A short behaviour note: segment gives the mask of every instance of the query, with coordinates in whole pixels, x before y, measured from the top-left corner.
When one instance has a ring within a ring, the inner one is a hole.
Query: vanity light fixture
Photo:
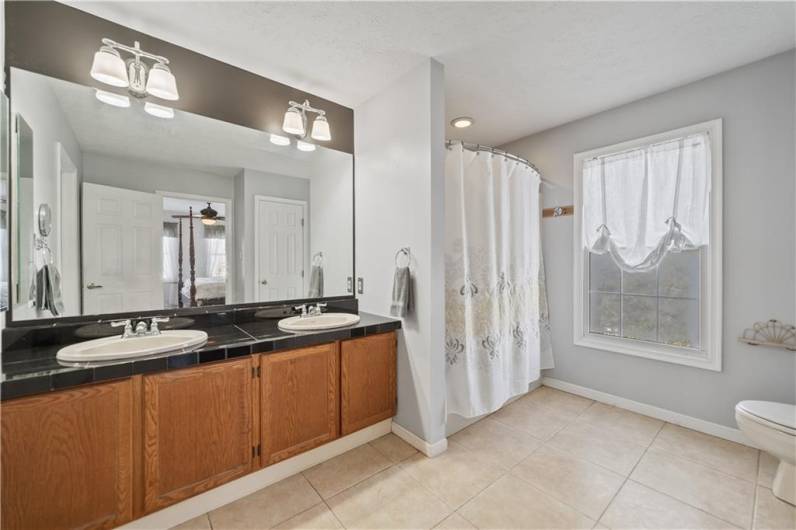
[[[109,85],[128,89],[133,96],[143,98],[149,95],[171,101],[178,100],[179,96],[174,75],[170,71],[168,59],[142,50],[137,40],[132,47],[118,43],[108,38],[103,38],[101,48],[95,54],[90,74],[92,78]],[[125,61],[121,56],[121,50],[134,56]],[[151,66],[143,62],[143,58],[154,62]]]
[[[461,116],[463,117],[458,117],[452,120],[450,123],[453,127],[458,128],[465,128],[469,127],[474,124],[474,119],[466,116]]]
[[[174,111],[172,108],[160,105],[155,103],[149,102],[145,102],[144,107],[145,112],[151,115],[159,118],[168,119],[172,119],[174,116]]]
[[[122,108],[126,108],[130,107],[130,100],[128,96],[97,89],[95,95],[98,100],[109,105]]]
[[[270,142],[275,145],[282,146],[288,146],[291,142],[289,137],[272,133],[270,135]]]
[[[287,133],[297,135],[302,138],[307,138],[308,131],[307,126],[308,120],[307,113],[311,112],[318,115],[314,120],[312,126],[312,130],[309,136],[313,139],[320,141],[327,141],[331,140],[331,134],[329,125],[325,115],[325,111],[312,107],[307,99],[303,103],[299,103],[292,101],[289,102],[289,107],[284,116],[282,128]]]
[[[298,150],[306,152],[310,152],[315,151],[316,147],[316,145],[311,143],[300,140],[298,140],[296,146]]]

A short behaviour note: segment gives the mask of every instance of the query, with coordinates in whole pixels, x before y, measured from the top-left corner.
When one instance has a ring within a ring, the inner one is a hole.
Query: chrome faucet
[[[157,323],[169,322],[169,317],[151,317],[149,326],[147,326],[146,320],[140,320],[133,330],[132,319],[113,321],[109,324],[113,327],[119,327],[124,326],[122,338],[129,338],[159,335],[161,334]]]
[[[300,318],[304,318],[308,316],[307,304],[301,304],[303,305],[295,306],[294,305],[293,310],[297,312],[300,312]]]
[[[326,303],[322,303],[318,302],[315,306],[310,305],[308,309],[308,314],[311,316],[317,316],[322,314],[324,307],[325,309],[327,305]]]

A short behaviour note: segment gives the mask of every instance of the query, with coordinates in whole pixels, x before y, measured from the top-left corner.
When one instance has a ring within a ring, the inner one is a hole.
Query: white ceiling
[[[354,108],[429,56],[445,64],[447,120],[460,115],[472,115],[477,123],[465,132],[448,128],[449,137],[496,145],[718,73],[795,47],[794,3],[718,2],[309,2],[89,2],[69,2],[79,8],[237,66]]]

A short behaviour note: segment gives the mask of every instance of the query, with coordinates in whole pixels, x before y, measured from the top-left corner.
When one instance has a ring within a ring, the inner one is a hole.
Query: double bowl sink
[[[57,360],[69,362],[98,362],[189,351],[206,343],[208,336],[206,332],[199,330],[165,330],[158,334],[123,338],[122,335],[86,341],[70,345],[60,349],[57,354]],[[334,329],[356,324],[360,321],[359,315],[343,313],[326,313],[321,315],[291,317],[280,320],[278,326],[281,330],[297,332]]]

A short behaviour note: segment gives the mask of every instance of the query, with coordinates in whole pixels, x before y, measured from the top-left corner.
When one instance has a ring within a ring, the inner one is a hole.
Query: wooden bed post
[[[190,307],[197,307],[196,295],[195,272],[195,254],[194,235],[193,216],[192,207],[189,207],[189,251],[190,273]]]
[[[183,251],[182,218],[178,218],[178,290],[177,295],[179,308],[183,308],[182,289],[184,284],[183,279]]]

